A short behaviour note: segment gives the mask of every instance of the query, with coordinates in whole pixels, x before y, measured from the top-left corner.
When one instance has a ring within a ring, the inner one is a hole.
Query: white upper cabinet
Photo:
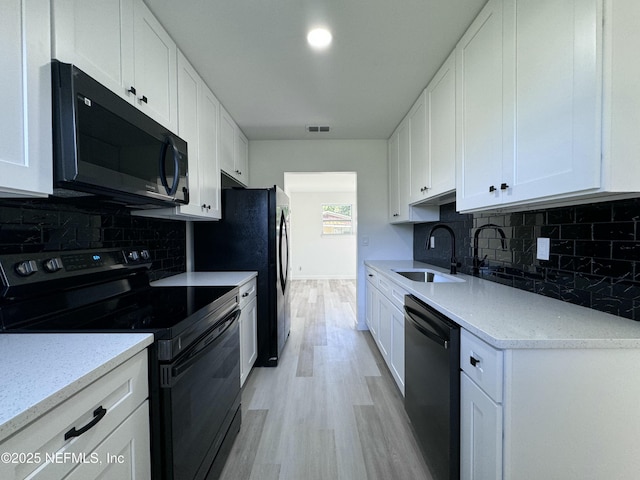
[[[467,211],[551,200],[592,191],[601,187],[600,133],[601,129],[601,87],[602,3],[596,0],[576,0],[558,3],[552,0],[530,2],[522,0],[490,0],[460,41],[456,49],[458,101],[457,123],[457,209]]]
[[[218,162],[217,142],[218,138],[218,121],[220,105],[217,99],[182,53],[178,51],[178,135],[187,142],[189,173],[188,183],[189,191],[189,204],[159,209],[149,209],[133,212],[137,215],[162,218],[183,218],[187,220],[217,220],[221,218],[220,197],[220,170]]]
[[[435,205],[410,205],[410,189],[412,175],[411,168],[411,128],[410,115],[407,115],[399,125],[388,141],[389,190],[389,223],[413,223],[435,221],[439,220],[439,207]]]
[[[389,194],[388,203],[388,208],[389,222],[393,223],[400,217],[399,194],[399,134],[397,129],[388,140],[388,190]]]
[[[219,154],[221,170],[232,176],[235,169],[235,162],[234,158],[235,152],[235,121],[222,105],[220,110],[219,135]]]
[[[236,126],[235,143],[235,147],[234,151],[235,157],[235,165],[236,167],[235,172],[239,181],[248,187],[249,181],[249,172],[248,165],[249,145],[248,140],[241,130]]]
[[[122,96],[126,96],[126,91],[133,83],[133,0],[52,0],[52,22],[53,36],[52,57],[61,61],[73,64],[100,83]]]
[[[0,96],[2,107],[0,120],[0,197],[44,196],[52,192],[52,147],[51,104],[50,35],[50,9],[48,0],[7,0],[2,3],[2,13],[0,17],[0,47],[2,62],[0,73]]]
[[[424,192],[425,198],[437,198],[453,192],[455,187],[456,102],[455,79],[455,53],[452,53],[433,78],[426,89],[427,121],[427,143],[428,159],[430,171],[428,188]]]
[[[134,85],[136,90],[135,101],[141,110],[174,132],[177,127],[177,81],[176,74],[177,48],[175,43],[169,36],[146,6],[141,0],[134,0]]]
[[[172,131],[177,131],[177,46],[141,0],[53,0],[53,57],[61,61],[73,64]]]
[[[219,147],[220,167],[223,172],[228,176],[244,186],[248,186],[249,182],[248,153],[248,140],[231,116],[223,106],[220,107],[220,128]]]
[[[199,165],[198,169],[199,191],[200,196],[198,205],[205,216],[217,219],[221,219],[221,187],[220,168],[218,158],[218,128],[220,104],[214,94],[204,83],[200,84],[199,132]]]
[[[413,203],[418,202],[424,199],[430,187],[430,164],[428,154],[427,123],[427,112],[426,93],[424,90],[407,115],[409,127],[409,141],[410,177],[409,184],[410,188],[409,195],[409,203]]]

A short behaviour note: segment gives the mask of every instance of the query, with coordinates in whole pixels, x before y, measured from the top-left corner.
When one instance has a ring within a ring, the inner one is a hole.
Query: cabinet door
[[[503,29],[502,0],[490,0],[461,39],[456,48],[457,105],[456,126],[456,202],[458,211],[497,204],[500,200],[500,188],[502,180],[503,134]]]
[[[372,282],[368,280],[366,283],[366,309],[365,316],[367,325],[374,339],[377,341],[378,331],[378,296],[376,288],[373,286]]]
[[[502,407],[491,400],[465,373],[461,372],[460,451],[460,478],[467,480],[481,480],[502,479]]]
[[[83,462],[68,475],[63,480],[83,480],[91,478],[99,478],[103,480],[147,480],[151,478],[149,416],[148,401],[145,401],[94,450],[87,453],[88,462]],[[95,458],[95,462],[90,461]]]
[[[234,159],[235,139],[235,123],[230,115],[223,106],[220,107],[219,144],[219,154],[220,168],[227,174],[232,177],[235,177],[234,173],[235,169]]]
[[[199,173],[198,184],[200,192],[200,206],[203,212],[208,218],[221,219],[221,201],[220,168],[218,158],[218,128],[220,104],[215,96],[205,84],[201,82],[199,97],[200,101],[199,118],[198,126],[199,130]]]
[[[408,115],[409,127],[409,157],[410,161],[409,186],[410,190],[409,195],[409,203],[414,203],[422,200],[427,197],[430,186],[430,169],[427,145],[427,115],[426,92],[423,92],[413,106]]]
[[[2,107],[0,121],[0,196],[45,196],[52,192],[52,160],[50,50],[50,10],[48,0],[9,0],[3,2],[0,18],[0,40],[2,55],[2,68],[0,72],[0,96]]]
[[[236,177],[243,185],[248,186],[249,182],[248,161],[248,140],[236,125],[234,159],[235,171]]]
[[[394,307],[384,295],[378,294],[377,310],[378,314],[378,335],[377,337],[379,349],[388,365],[390,362],[390,357],[392,338],[392,311]]]
[[[200,196],[199,181],[202,175],[199,159],[199,110],[200,106],[199,91],[200,77],[181,52],[178,52],[178,127],[177,134],[187,142],[189,169],[189,204],[178,207],[186,214],[196,214],[200,213],[201,200]]]
[[[135,0],[134,9],[134,74],[136,93],[136,105],[149,116],[173,131],[177,131],[177,46],[146,6],[141,0]]]
[[[126,98],[132,100],[127,91],[133,84],[133,0],[52,0],[52,24],[53,34],[52,57],[61,61],[73,64],[111,90]]]
[[[240,341],[241,375],[240,382],[242,387],[254,364],[257,357],[257,301],[255,298],[249,304],[242,309],[240,320]]]
[[[399,187],[398,183],[399,177],[399,140],[398,142],[399,136],[397,131],[388,139],[388,167],[389,171],[388,175],[388,193],[389,191],[388,206],[389,222],[393,223],[399,216]]]
[[[510,0],[505,3],[505,72],[514,72],[505,83],[505,105],[513,105],[513,111],[505,111],[505,125],[513,125],[514,131],[505,136],[505,167],[512,171],[505,172],[503,183],[511,176],[508,191],[502,193],[504,202],[521,201],[600,187],[600,145],[601,80],[601,29],[602,21],[601,2],[580,0],[567,1],[541,0],[536,1]]]
[[[409,208],[410,168],[410,133],[409,122],[404,120],[398,128],[398,216],[395,221],[409,221]]]
[[[456,123],[455,60],[455,51],[448,58],[431,81],[426,90],[427,112],[427,140],[430,171],[430,187],[427,193],[427,197],[435,197],[451,192],[455,190],[455,142]]]
[[[390,360],[392,374],[403,396],[404,394],[404,386],[405,376],[404,372],[405,356],[404,317],[403,313],[393,306],[391,314],[392,320],[392,340]]]

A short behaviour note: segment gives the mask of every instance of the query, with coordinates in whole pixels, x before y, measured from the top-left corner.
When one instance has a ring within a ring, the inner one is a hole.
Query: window
[[[353,228],[352,205],[348,204],[322,204],[322,235],[351,235],[354,233]]]

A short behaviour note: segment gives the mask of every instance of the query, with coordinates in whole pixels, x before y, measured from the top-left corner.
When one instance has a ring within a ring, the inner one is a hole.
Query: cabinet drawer
[[[88,460],[98,445],[130,415],[148,396],[147,353],[145,349],[132,358],[49,411],[29,425],[15,434],[2,444],[2,452],[27,452],[34,455],[33,462],[0,463],[0,479],[22,479],[26,477],[37,479],[61,479],[79,464],[69,456],[76,455],[75,460],[84,453]],[[73,428],[79,430],[97,418],[99,406],[106,410],[104,416],[91,428],[81,435],[65,439],[65,435]]]
[[[246,305],[254,298],[256,297],[256,278],[252,279],[239,287],[239,305],[241,309]]]
[[[382,276],[378,275],[377,284],[378,288],[389,300],[395,307],[402,311],[404,307],[404,298],[407,292],[388,279]]]
[[[368,282],[372,283],[372,285],[377,287],[377,279],[378,275],[377,272],[369,267],[365,267],[366,278]]]
[[[492,347],[482,340],[462,328],[461,333],[460,366],[463,371],[483,390],[496,402],[501,403],[503,394],[503,352]]]

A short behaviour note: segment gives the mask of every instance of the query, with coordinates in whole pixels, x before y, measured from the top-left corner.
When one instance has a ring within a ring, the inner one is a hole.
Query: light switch
[[[539,260],[549,260],[550,250],[550,238],[541,237],[537,239],[537,253],[536,258]]]
[[[369,236],[365,236],[367,235],[363,236],[362,235],[361,241],[361,245],[364,246],[369,246]]]

